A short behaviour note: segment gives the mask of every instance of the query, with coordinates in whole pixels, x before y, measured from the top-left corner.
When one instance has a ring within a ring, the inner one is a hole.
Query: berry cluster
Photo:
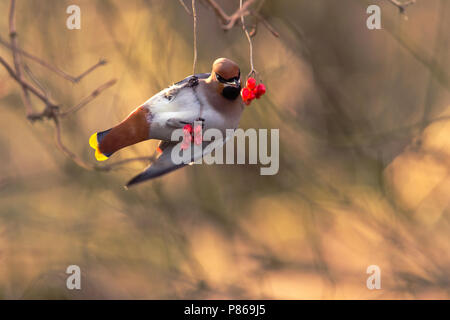
[[[193,139],[196,145],[198,145],[202,143],[202,126],[200,125],[196,125],[194,129],[192,125],[191,124],[187,124],[183,127],[184,137],[183,141],[181,145],[181,149],[184,150],[188,149]]]
[[[249,105],[254,98],[259,99],[266,92],[266,88],[264,84],[260,83],[261,84],[256,85],[256,81],[254,78],[250,77],[247,81],[246,86],[241,91],[241,95],[243,100],[246,105]]]

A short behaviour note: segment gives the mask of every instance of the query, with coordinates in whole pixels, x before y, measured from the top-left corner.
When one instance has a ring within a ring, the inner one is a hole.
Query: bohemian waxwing
[[[233,129],[237,128],[243,109],[243,104],[240,98],[240,69],[236,63],[226,58],[220,58],[214,61],[211,73],[198,74],[190,76],[159,92],[133,111],[128,117],[119,124],[111,129],[93,134],[89,140],[91,147],[95,149],[95,156],[98,161],[103,161],[107,159],[115,152],[125,147],[150,139],[157,139],[161,140],[159,147],[163,153],[148,168],[128,182],[128,186],[157,177],[182,167],[188,163],[175,164],[171,156],[172,150],[178,142],[171,141],[172,132],[176,129],[182,129],[187,125],[192,124],[196,121],[201,121],[204,130],[214,128],[220,130],[225,135],[226,129]]]

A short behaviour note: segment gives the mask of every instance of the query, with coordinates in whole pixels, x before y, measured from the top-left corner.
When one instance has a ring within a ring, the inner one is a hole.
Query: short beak
[[[230,82],[226,82],[227,87],[228,86],[231,86],[236,88],[240,88],[240,79],[236,79],[236,80]]]

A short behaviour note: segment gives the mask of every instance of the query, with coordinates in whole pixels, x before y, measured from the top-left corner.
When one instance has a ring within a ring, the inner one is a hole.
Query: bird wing
[[[179,142],[173,142],[168,145],[166,144],[162,154],[148,167],[141,173],[130,180],[126,185],[127,188],[133,185],[149,180],[156,178],[173,171],[188,165],[192,164],[203,156],[207,155],[217,148],[220,148],[233,136],[228,134],[224,140],[216,141],[204,141],[202,144],[202,148],[199,152],[195,152],[195,149],[190,163],[174,164],[172,157],[172,151],[176,146]]]
[[[211,73],[200,73],[202,74],[197,74],[189,76],[182,80],[176,83],[169,88],[168,89],[165,94],[166,98],[169,98],[169,100],[174,97],[179,93],[181,89],[186,88],[193,88],[197,87],[199,83],[199,79],[205,79],[209,77]]]
[[[176,144],[177,143],[172,143],[164,149],[163,153],[149,166],[141,173],[133,178],[126,184],[126,188],[139,183],[158,177],[180,168],[184,167],[187,164],[181,163],[183,164],[176,164],[172,161],[171,156],[172,151]]]
[[[206,79],[211,75],[208,73],[202,73],[198,74],[189,76],[182,80],[162,90],[147,100],[144,104],[148,108],[162,108],[162,110],[169,106],[173,105],[174,98],[178,96],[182,92],[187,92],[182,89],[189,88],[195,88],[199,83],[199,79]],[[190,102],[188,101],[183,101],[190,98],[189,96],[184,98],[181,104],[184,102]],[[180,108],[179,103],[174,103]]]
[[[198,80],[201,79],[205,79],[209,77],[211,73],[200,73],[202,74],[197,74],[189,76],[167,88],[167,89],[163,90],[165,98],[170,101],[179,93],[181,89],[188,87],[192,88],[197,86],[199,82]]]
[[[201,99],[196,92],[201,80],[207,78],[210,74],[198,74],[194,76],[190,76],[159,92],[144,103],[144,106],[149,110],[150,116],[150,139],[157,139],[170,141],[173,129],[182,128],[184,125],[192,123],[196,120],[196,115],[200,113],[202,104]]]
[[[205,79],[209,77],[210,75],[210,73],[202,73],[198,74],[195,74],[194,76],[199,79]],[[182,85],[189,82],[189,81],[193,76],[191,75],[180,81],[174,84],[177,85]]]

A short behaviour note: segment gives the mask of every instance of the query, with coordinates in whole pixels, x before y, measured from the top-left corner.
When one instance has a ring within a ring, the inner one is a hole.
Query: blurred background
[[[450,0],[419,0],[405,11],[408,19],[387,1],[350,0],[280,1],[266,0],[259,11],[281,36],[276,39],[261,23],[253,40],[255,66],[267,87],[267,94],[245,109],[240,128],[280,128],[280,171],[275,176],[259,176],[259,165],[230,165],[192,166],[126,191],[123,184],[145,167],[146,163],[131,163],[110,172],[88,171],[76,165],[55,147],[52,121],[27,122],[18,84],[0,66],[0,298],[125,299],[247,299],[448,299],[450,295],[450,171]],[[27,61],[37,79],[66,110],[107,80],[117,78],[119,82],[83,109],[62,122],[64,144],[83,159],[94,164],[94,154],[88,143],[91,133],[111,127],[155,93],[191,73],[193,57],[192,19],[177,1],[111,0],[17,1],[17,29],[20,47],[76,76],[103,57],[109,62],[76,84],[64,80],[40,66]],[[197,1],[199,54],[197,72],[209,72],[213,59],[224,56],[239,62],[244,75],[249,71],[248,43],[239,25],[224,33],[213,11],[201,0]],[[144,142],[113,155],[115,160],[152,154],[157,142]],[[367,30],[367,5],[377,3],[382,9],[382,30]],[[82,268],[81,290],[67,290],[65,269],[74,263]],[[81,7],[81,30],[66,29],[66,8],[73,3]],[[381,290],[367,290],[367,266],[378,265],[381,270]],[[9,0],[0,1],[0,37],[8,39]],[[217,1],[229,15],[237,9],[239,0]],[[12,64],[11,51],[0,45],[0,55]],[[33,100],[37,112],[44,106]]]

